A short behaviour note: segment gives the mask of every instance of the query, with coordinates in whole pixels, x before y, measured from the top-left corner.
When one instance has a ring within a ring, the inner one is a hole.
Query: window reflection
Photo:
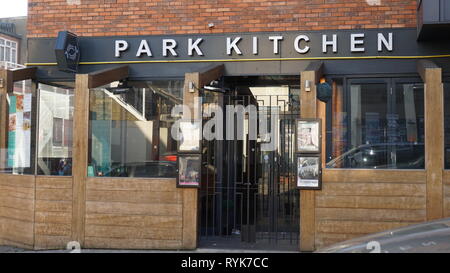
[[[171,126],[176,120],[170,115],[173,105],[182,104],[182,96],[183,80],[168,80],[166,81],[136,82],[130,82],[126,84],[127,88],[119,91],[113,88],[117,83],[90,91],[90,134],[89,141],[90,145],[88,173],[89,176],[137,177],[176,177],[177,142],[170,135]]]
[[[32,139],[32,130],[34,130],[35,107],[33,105],[34,99],[32,89],[32,84],[31,80],[26,80],[13,83],[13,92],[6,94],[7,108],[6,110],[7,114],[6,140],[5,147],[0,150],[0,172],[16,174],[34,174],[34,147]]]
[[[335,81],[333,85],[333,97],[331,109],[332,127],[331,137],[328,141],[332,148],[327,157],[327,167],[334,168],[366,168],[389,169],[424,169],[424,95],[423,84],[412,82],[398,82],[388,79],[376,82],[364,81],[349,81],[346,93],[343,87],[343,82]]]
[[[68,176],[72,175],[72,155],[73,125],[73,117],[74,107],[73,103],[74,95],[73,89],[64,88],[42,84],[39,84],[39,121],[38,144],[37,175],[63,175]]]

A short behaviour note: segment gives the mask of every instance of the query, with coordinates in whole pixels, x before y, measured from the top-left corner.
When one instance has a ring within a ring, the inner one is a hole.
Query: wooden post
[[[88,159],[88,141],[89,111],[89,74],[77,74],[75,80],[74,103],[73,130],[73,164],[72,175],[73,179],[72,208],[72,229],[71,240],[79,242],[83,247],[84,243],[84,230],[85,226],[86,186]]]
[[[300,118],[316,118],[318,115],[318,107],[323,108],[317,101],[317,93],[316,86],[322,74],[323,67],[323,63],[319,62],[313,62],[301,74],[300,78],[301,82],[300,99]],[[315,251],[315,190],[300,190],[300,251]],[[306,91],[306,81],[309,81],[310,91]],[[325,149],[324,145],[321,149]],[[325,127],[325,124],[321,125]]]
[[[85,229],[86,188],[88,160],[89,128],[89,92],[90,88],[94,88],[128,77],[128,66],[120,66],[113,68],[94,72],[90,74],[77,74],[75,80],[74,103],[73,132],[73,159],[72,176],[73,180],[72,205],[72,230],[71,239],[78,242],[83,246],[84,245]]]
[[[431,220],[443,218],[444,214],[443,207],[444,198],[443,191],[444,145],[444,96],[442,78],[442,69],[432,62],[427,60],[422,60],[418,62],[417,69],[424,82],[425,126],[425,166],[427,175],[426,186],[426,219]]]
[[[9,118],[8,111],[7,97],[7,93],[12,91],[13,87],[12,72],[5,69],[0,69],[0,168],[5,168],[6,166],[7,141],[8,123]]]
[[[222,65],[205,68],[203,71],[185,74],[185,79],[183,95],[183,104],[188,107],[190,111],[190,115],[187,113],[183,113],[183,119],[202,119],[201,105],[194,105],[200,102],[198,99],[201,95],[199,91],[206,84],[221,77],[223,73],[224,66]],[[182,243],[183,249],[194,249],[197,247],[198,221],[198,189],[188,188],[183,188],[183,222]]]

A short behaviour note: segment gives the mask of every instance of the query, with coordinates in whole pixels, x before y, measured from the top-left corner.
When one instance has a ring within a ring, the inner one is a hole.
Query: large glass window
[[[35,111],[31,80],[14,82],[13,92],[6,94],[6,103],[7,109],[3,110],[7,112],[6,123],[7,130],[1,139],[2,143],[0,154],[0,171],[15,174],[34,174],[34,142],[32,141],[33,130],[35,130]]]
[[[37,175],[63,175],[70,176],[72,173],[72,142],[73,114],[74,110],[73,99],[73,89],[39,84],[39,121],[38,144]]]
[[[170,114],[173,106],[182,103],[182,93],[184,81],[178,80],[164,80],[148,82],[129,82],[126,88],[116,89],[117,83],[101,88],[97,88],[90,91],[90,118],[89,157],[88,176],[136,177],[176,177],[177,143],[171,136],[171,127],[175,120]]]
[[[416,80],[370,79],[363,80],[356,79],[345,81],[335,81],[333,85],[333,97],[331,109],[331,138],[328,134],[328,145],[332,147],[328,151],[327,160],[327,167],[334,168],[363,168],[386,169],[424,169],[424,95],[423,84]]]

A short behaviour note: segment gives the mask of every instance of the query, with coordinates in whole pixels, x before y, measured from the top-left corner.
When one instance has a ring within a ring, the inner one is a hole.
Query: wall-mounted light
[[[309,80],[306,80],[305,83],[305,90],[306,92],[310,92],[311,90],[311,86],[309,85],[311,85]]]
[[[208,28],[214,28],[215,24],[214,26],[214,23],[209,23],[208,26]]]
[[[193,82],[189,82],[189,91],[190,93],[194,93],[195,91],[195,87]]]

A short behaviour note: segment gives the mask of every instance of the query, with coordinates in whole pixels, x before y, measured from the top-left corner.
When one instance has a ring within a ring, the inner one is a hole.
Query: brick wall
[[[82,36],[146,35],[171,34],[212,33],[275,31],[290,31],[336,29],[416,27],[416,0],[295,0],[289,1],[225,0],[70,0],[29,0],[28,23],[29,37],[55,37],[59,30],[70,30]],[[215,28],[208,28],[208,23],[214,23]]]

